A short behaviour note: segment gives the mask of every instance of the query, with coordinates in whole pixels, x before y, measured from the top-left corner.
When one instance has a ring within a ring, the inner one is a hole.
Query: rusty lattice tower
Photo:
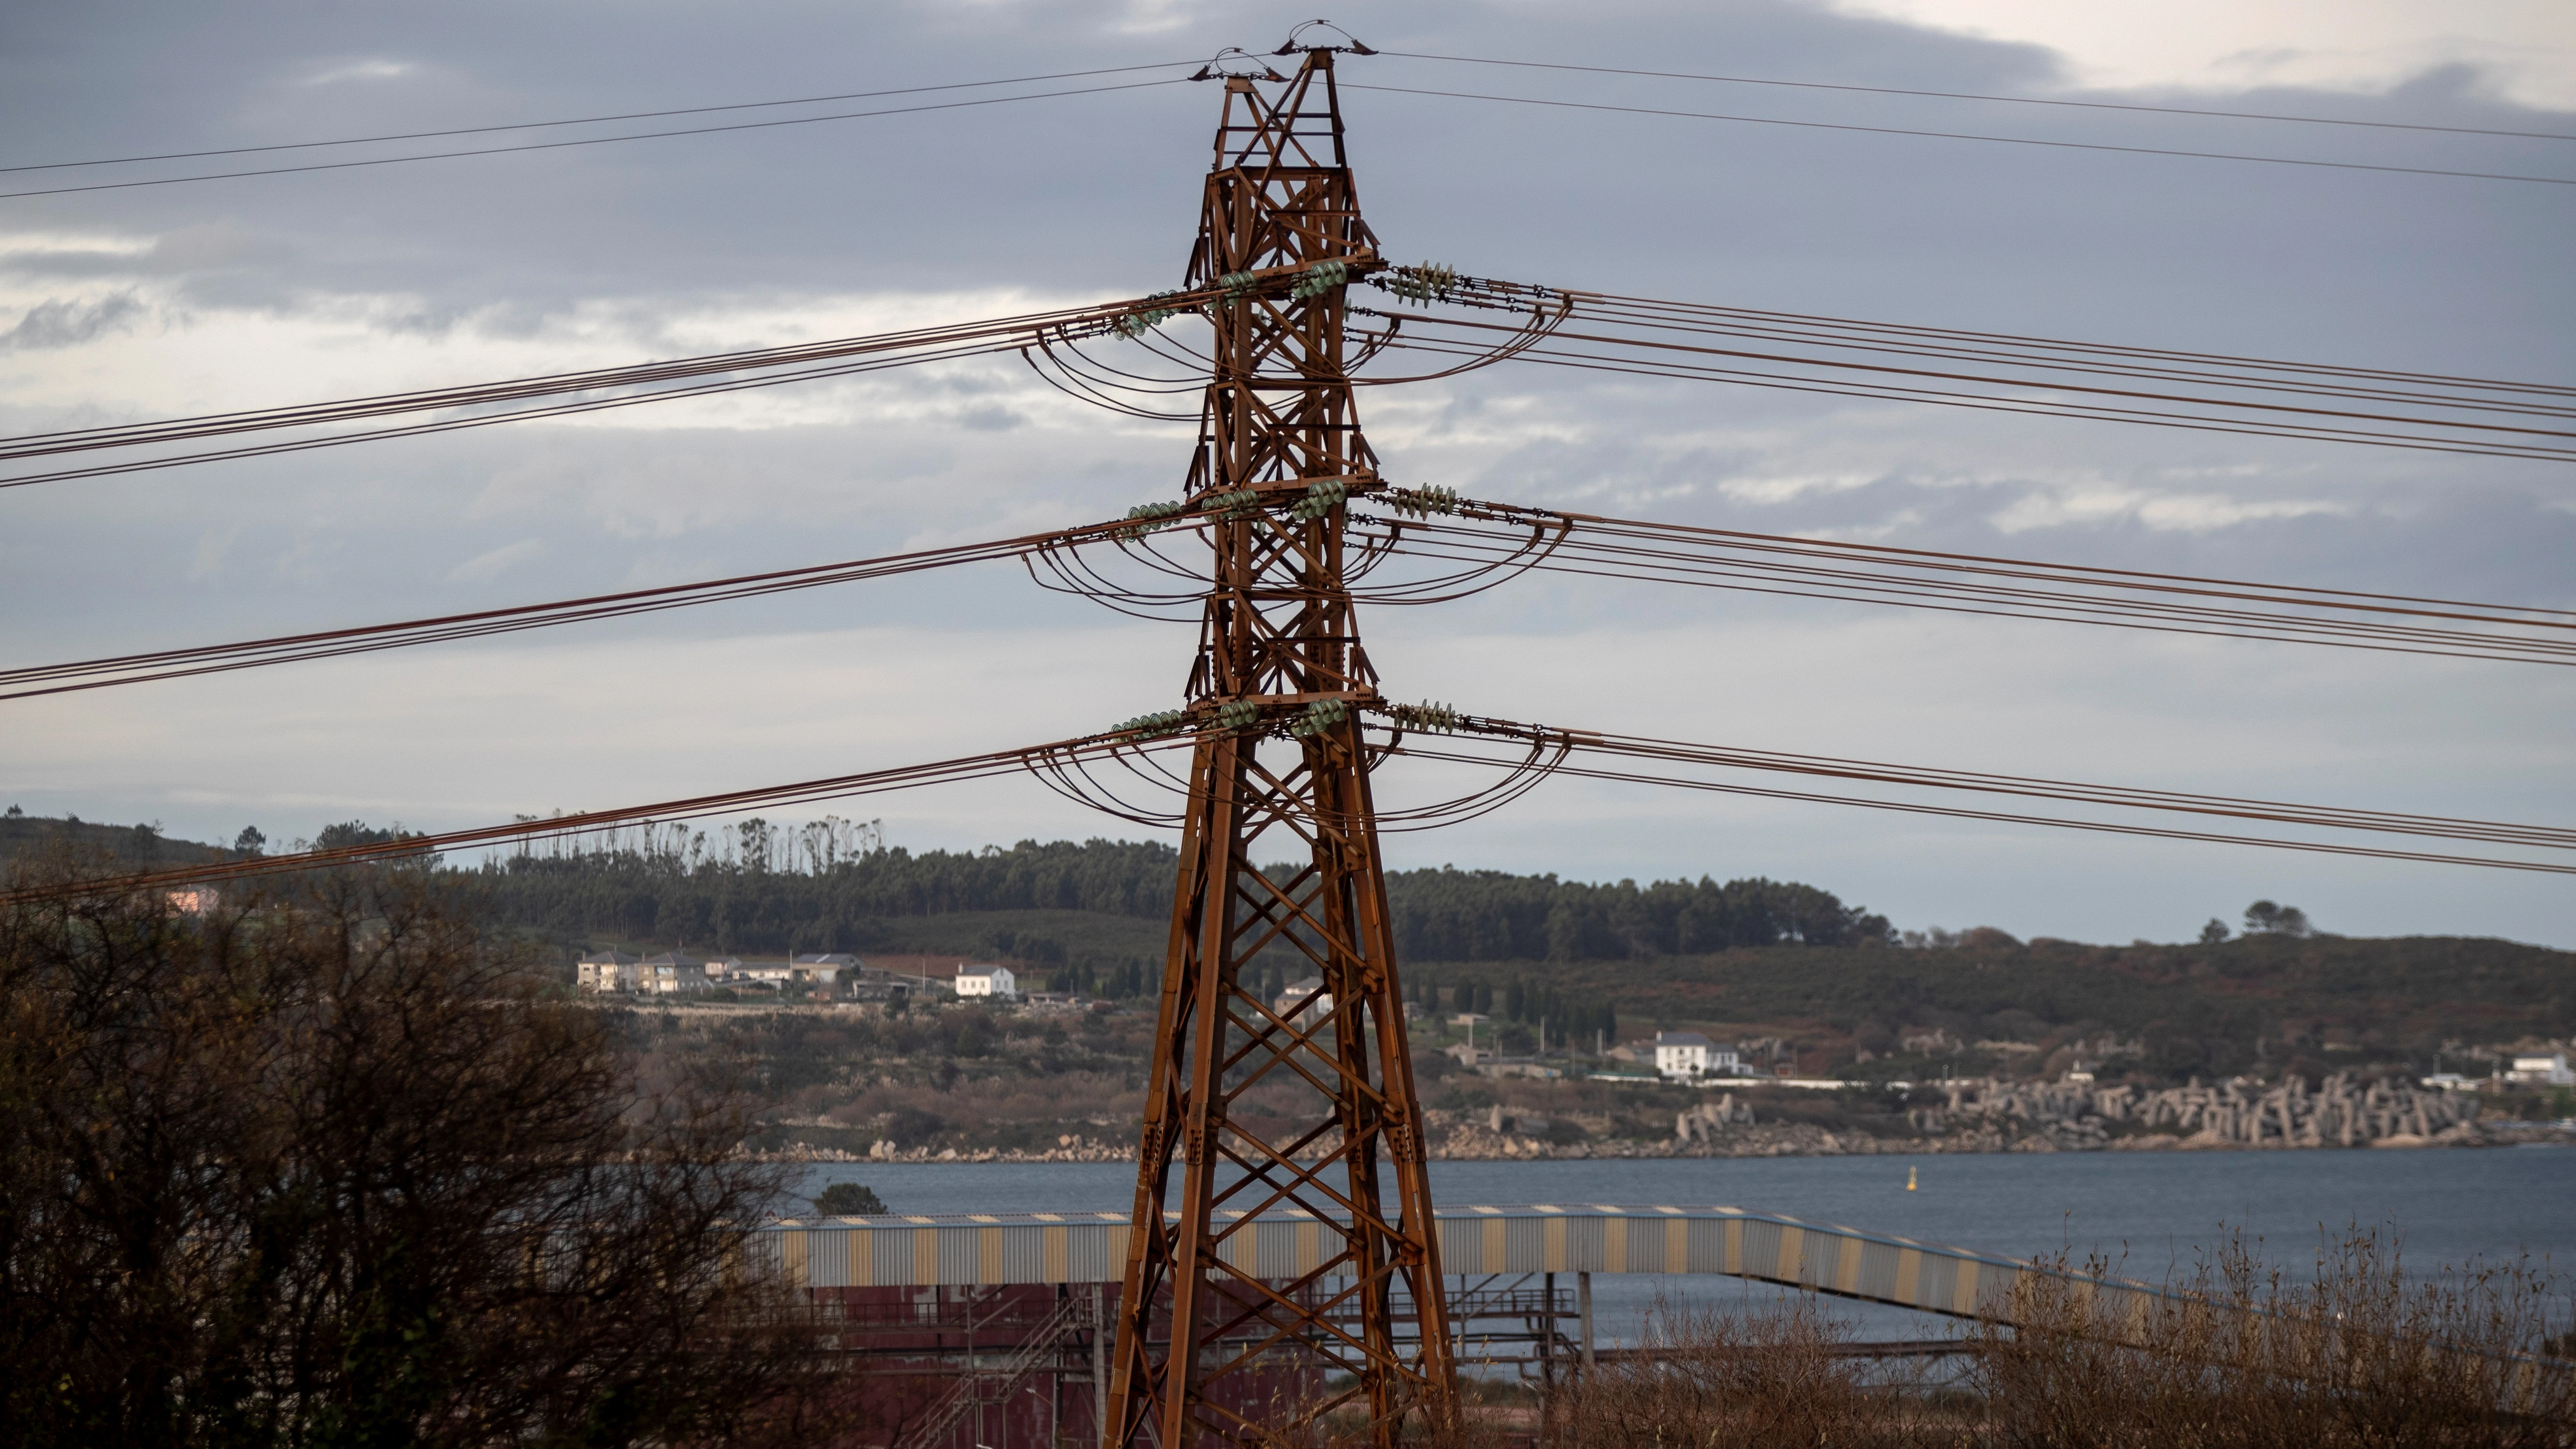
[[[1377,1441],[1391,1444],[1409,1415],[1445,1423],[1455,1386],[1421,1132],[1358,709],[1378,699],[1344,574],[1345,499],[1381,488],[1344,367],[1344,284],[1383,265],[1356,205],[1329,50],[1315,50],[1269,95],[1253,78],[1229,77],[1189,286],[1212,288],[1213,362],[1188,497],[1223,511],[1206,525],[1214,546],[1202,637],[1188,692],[1204,729],[1195,747],[1105,1426],[1111,1445],[1279,1440],[1334,1409],[1365,1407]],[[1265,1273],[1256,1218],[1272,1232],[1319,1232],[1342,1250],[1302,1278]],[[1244,974],[1263,953],[1322,983],[1299,1003],[1264,1002]],[[1276,1384],[1325,1382],[1314,1369],[1350,1374],[1348,1386],[1281,1399]]]

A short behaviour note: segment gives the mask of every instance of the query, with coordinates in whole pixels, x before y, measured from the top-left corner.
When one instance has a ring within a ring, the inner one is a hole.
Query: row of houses
[[[576,985],[584,992],[687,996],[722,987],[782,990],[794,984],[828,995],[892,999],[944,995],[965,999],[1018,1000],[1021,994],[1014,972],[999,964],[969,964],[941,970],[906,972],[872,965],[849,953],[794,954],[782,960],[751,960],[726,954],[699,959],[676,951],[643,957],[611,950],[587,953],[576,964]]]

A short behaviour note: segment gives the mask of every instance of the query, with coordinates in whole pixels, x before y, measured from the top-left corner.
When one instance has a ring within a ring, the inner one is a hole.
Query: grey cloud
[[[51,300],[28,309],[15,324],[0,334],[0,349],[31,350],[57,349],[88,342],[122,327],[148,313],[146,306],[130,292],[122,292],[86,302],[63,299]]]

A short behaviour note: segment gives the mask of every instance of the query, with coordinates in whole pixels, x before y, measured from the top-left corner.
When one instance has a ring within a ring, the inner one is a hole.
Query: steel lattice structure
[[[1194,752],[1105,1424],[1110,1444],[1283,1440],[1327,1413],[1363,1400],[1375,1440],[1392,1444],[1409,1416],[1446,1425],[1456,1393],[1421,1128],[1393,950],[1359,711],[1379,702],[1344,571],[1345,499],[1383,486],[1358,425],[1344,355],[1344,283],[1383,265],[1360,214],[1345,154],[1330,51],[1314,49],[1273,98],[1247,77],[1229,77],[1189,285],[1220,289],[1206,309],[1215,337],[1189,503],[1222,510],[1204,526],[1214,548],[1189,712],[1205,722]],[[1321,1354],[1351,1385],[1254,1421],[1213,1401],[1210,1384],[1290,1355]],[[1245,1252],[1256,1216],[1305,1212],[1341,1228],[1341,1250],[1302,1275],[1262,1276]],[[1294,951],[1322,981],[1322,990],[1282,1012],[1247,988],[1240,973],[1259,952]],[[1239,1120],[1231,1110],[1251,1091],[1296,1088],[1313,1110],[1285,1127]],[[1294,871],[1256,869],[1252,851],[1303,857]]]

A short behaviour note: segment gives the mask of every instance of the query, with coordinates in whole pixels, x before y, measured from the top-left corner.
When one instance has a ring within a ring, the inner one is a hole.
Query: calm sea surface
[[[2260,1240],[2264,1256],[2294,1270],[2313,1261],[2322,1233],[2356,1225],[2398,1236],[2410,1266],[2530,1256],[2560,1278],[2576,1267],[2576,1147],[2529,1147],[2474,1150],[2323,1150],[2272,1152],[2017,1154],[1881,1157],[1433,1163],[1433,1193],[1442,1206],[1521,1204],[1726,1205],[2021,1257],[2069,1249],[2077,1258],[2102,1251],[2128,1276],[2158,1280],[2239,1231]],[[1133,1201],[1133,1164],[827,1164],[812,1170],[807,1192],[837,1180],[863,1181],[899,1213],[1125,1211]],[[1594,1281],[1603,1337],[1629,1339],[1659,1293],[1695,1306],[1719,1307],[1776,1296],[1776,1290],[1722,1278],[1598,1275]],[[1866,1337],[1926,1336],[1945,1332],[1939,1323],[1903,1311],[1833,1304]],[[1910,1167],[1920,1187],[1904,1190]]]

